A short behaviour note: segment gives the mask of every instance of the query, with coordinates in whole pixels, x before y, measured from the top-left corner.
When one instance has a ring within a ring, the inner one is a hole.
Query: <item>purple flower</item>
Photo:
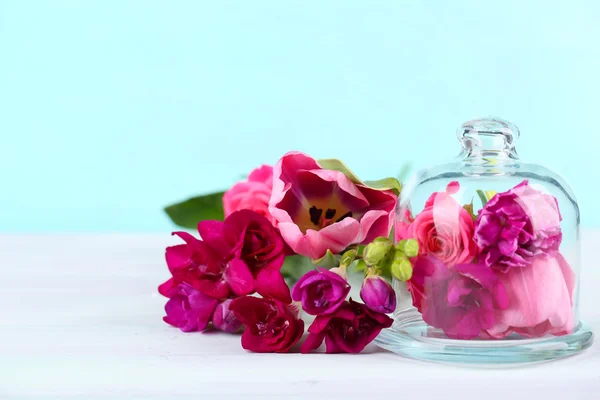
[[[169,299],[165,306],[166,316],[162,318],[166,323],[179,328],[184,332],[201,331],[205,329],[209,322],[218,303],[218,300],[205,295],[188,284],[182,283],[170,290],[168,294]]]
[[[214,311],[212,319],[213,324],[215,328],[228,333],[234,333],[239,331],[243,324],[236,318],[234,313],[230,309],[230,305],[233,300],[232,299],[228,299],[217,305]]]
[[[480,250],[479,260],[488,266],[493,267],[505,272],[514,267],[522,267],[530,265],[537,255],[554,256],[562,240],[560,225],[561,217],[556,198],[532,188],[526,180],[507,192],[496,194],[480,212],[476,222],[475,234],[474,239]]]
[[[390,284],[382,277],[375,275],[369,275],[363,282],[360,293],[361,298],[367,307],[374,311],[381,313],[392,313],[396,307],[396,295],[394,290]]]
[[[350,290],[350,285],[339,275],[333,272],[323,269],[309,271],[293,286],[292,295],[293,301],[301,301],[304,311],[312,315],[330,314],[336,310],[345,300]]]
[[[449,338],[458,339],[472,339],[478,336],[487,337],[487,330],[494,327],[497,311],[508,308],[508,297],[504,287],[493,270],[485,265],[472,263],[455,265],[452,269],[448,269],[440,262],[432,262],[432,258],[422,259],[421,264],[413,270],[413,277],[423,283],[422,290],[421,309],[423,320],[431,326],[442,329]]]

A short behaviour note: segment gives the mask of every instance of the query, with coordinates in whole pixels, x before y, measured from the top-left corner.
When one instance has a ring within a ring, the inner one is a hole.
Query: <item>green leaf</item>
[[[473,220],[474,221],[476,221],[477,217],[474,212],[473,200],[471,200],[471,202],[467,204],[463,205],[463,207],[469,214]]]
[[[359,272],[362,272],[366,271],[368,267],[364,261],[365,260],[358,260],[354,265],[354,269]]]
[[[325,169],[338,171],[342,173],[350,179],[353,183],[363,184],[363,182],[349,169],[347,165],[340,160],[336,159],[322,159],[317,161],[321,166],[321,167]]]
[[[315,260],[312,261],[313,264],[323,268],[329,269],[340,266],[340,261],[338,257],[337,257],[328,249],[326,253],[322,258]]]
[[[290,287],[294,284],[307,272],[314,269],[314,266],[311,261],[307,258],[303,256],[297,255],[287,256],[283,265],[281,269],[281,273]]]
[[[357,184],[361,184],[376,190],[393,190],[397,195],[400,193],[402,186],[400,182],[395,178],[391,177],[378,180],[367,181],[363,182],[349,169],[349,167],[340,160],[336,159],[322,159],[317,161],[323,169],[334,170],[342,173],[346,176],[353,182]]]
[[[402,188],[402,184],[395,178],[391,177],[381,179],[372,181],[365,181],[364,184],[369,187],[374,189],[381,190],[393,190],[397,196],[399,194]]]
[[[164,210],[171,220],[178,226],[190,229],[195,229],[199,221],[206,220],[224,220],[224,215],[222,199],[224,192],[219,192],[206,195],[194,197],[181,202],[167,206]]]
[[[481,190],[476,190],[476,192],[480,199],[482,203],[482,206],[484,206],[487,204],[488,200],[486,194]]]

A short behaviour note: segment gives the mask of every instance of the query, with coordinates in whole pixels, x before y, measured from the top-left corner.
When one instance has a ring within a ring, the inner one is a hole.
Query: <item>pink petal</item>
[[[549,320],[551,326],[560,330],[572,324],[573,318],[572,299],[573,279],[570,271],[570,267],[562,265],[561,259],[553,258],[541,257],[535,258],[530,266],[521,268],[512,268],[505,273],[499,275],[510,301],[508,308],[498,313],[497,325],[489,331],[492,336],[500,335],[509,327],[526,329],[533,328]],[[566,276],[562,270],[566,270]]]
[[[171,271],[175,269],[187,267],[191,262],[191,254],[190,250],[186,244],[182,244],[180,245],[172,246],[166,248],[165,256],[166,262],[168,266]]]
[[[224,277],[231,290],[235,295],[240,296],[246,295],[252,293],[254,290],[254,278],[250,270],[244,261],[239,259],[232,259],[228,264],[225,270]]]
[[[272,187],[273,171],[273,167],[269,165],[262,165],[251,172],[248,177],[248,181],[252,181],[263,182]]]
[[[325,334],[323,333],[310,333],[304,342],[301,347],[301,353],[305,354],[310,352],[318,348],[322,343],[325,338]]]
[[[271,297],[286,303],[291,303],[290,291],[282,275],[279,270],[263,268],[258,274],[255,283],[255,291],[264,297]]]
[[[379,236],[388,236],[393,225],[394,217],[393,213],[390,213],[383,210],[371,210],[366,212],[360,220],[360,231],[356,239],[357,243],[369,243]]]
[[[297,171],[297,183],[305,197],[309,199],[315,197],[319,198],[331,196],[334,189],[338,189],[335,195],[339,196],[342,203],[352,210],[358,210],[368,206],[369,202],[353,181],[352,181],[345,175],[338,171],[318,169],[307,171]],[[323,190],[325,194],[320,194],[319,189]]]
[[[187,232],[182,231],[178,231],[176,232],[172,232],[172,236],[177,236],[184,240],[193,252],[198,251],[201,249],[202,242],[189,233]]]
[[[160,294],[166,297],[171,297],[171,291],[177,286],[175,283],[173,278],[170,278],[170,279],[163,283],[164,284],[159,285],[158,290]]]
[[[468,283],[465,278],[457,277],[451,280],[450,280],[448,284],[447,301],[450,306],[455,306],[460,305],[461,298],[471,293],[471,289],[468,287]]]
[[[211,220],[206,220],[198,222],[198,231],[203,241],[222,257],[227,257],[232,250],[232,246],[227,243],[224,237],[224,231],[225,225],[223,221]]]
[[[303,255],[312,259],[318,259],[325,255],[328,249],[335,253],[339,252],[346,248],[350,244],[356,243],[356,237],[360,228],[359,222],[352,218],[346,218],[341,221],[328,226],[318,232],[309,228],[305,236],[294,222],[279,223],[278,227],[283,238],[293,251],[298,254]]]
[[[230,289],[226,281],[220,278],[216,279],[218,280],[201,279],[194,283],[194,287],[206,295],[217,299],[229,297]]]
[[[215,309],[219,303],[219,299],[212,298],[205,295],[200,292],[195,292],[188,297],[188,300],[192,309],[196,310],[196,320],[195,322],[199,331],[204,330],[210,321]]]
[[[312,334],[317,334],[325,331],[327,327],[331,320],[331,316],[326,315],[322,315],[316,317],[313,322],[308,328],[308,332]]]

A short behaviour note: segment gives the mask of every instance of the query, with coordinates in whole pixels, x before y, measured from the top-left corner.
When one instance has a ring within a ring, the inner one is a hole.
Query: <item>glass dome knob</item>
[[[468,156],[473,156],[484,155],[488,157],[493,156],[504,156],[512,158],[517,158],[515,147],[515,142],[519,138],[520,134],[518,127],[508,121],[499,118],[489,117],[467,121],[460,126],[457,131],[457,136]]]

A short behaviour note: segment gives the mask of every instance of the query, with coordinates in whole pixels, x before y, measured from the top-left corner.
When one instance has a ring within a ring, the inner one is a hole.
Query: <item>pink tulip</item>
[[[274,168],[273,190],[269,205],[269,211],[275,220],[283,238],[295,253],[314,259],[324,256],[328,249],[335,253],[339,253],[351,244],[368,243],[380,236],[388,236],[393,223],[393,213],[397,200],[393,192],[376,190],[353,182],[341,172],[323,169],[312,157],[299,152],[289,152],[278,161]]]

